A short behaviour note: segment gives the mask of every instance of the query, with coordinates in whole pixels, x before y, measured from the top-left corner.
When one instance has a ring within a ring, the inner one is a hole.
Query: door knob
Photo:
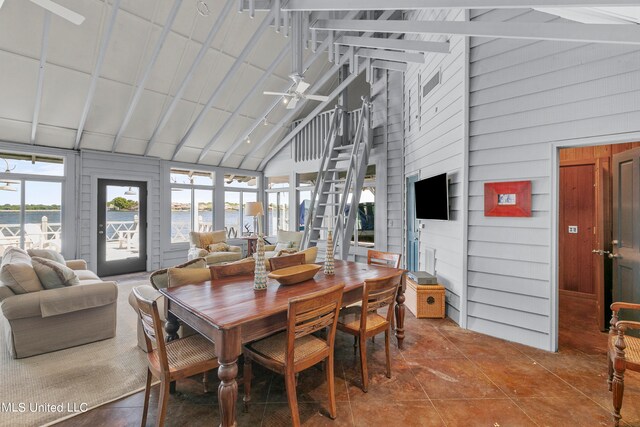
[[[619,259],[624,258],[619,254],[609,253],[608,257],[611,259]]]
[[[100,230],[99,232],[98,230],[98,234],[104,234],[104,231]]]

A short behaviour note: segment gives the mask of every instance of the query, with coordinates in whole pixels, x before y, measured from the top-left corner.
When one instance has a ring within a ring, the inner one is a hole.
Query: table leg
[[[405,276],[403,274],[401,281],[401,283],[398,289],[395,308],[396,323],[395,336],[396,334],[398,348],[402,348],[402,345],[405,337],[404,330],[405,308],[404,304],[405,298],[404,293],[406,284],[405,280]]]
[[[221,381],[218,390],[218,397],[221,419],[220,427],[233,427],[237,426],[236,417],[236,404],[238,396],[238,386],[236,380],[238,369],[237,361],[241,351],[241,345],[240,332],[239,327],[231,330],[222,330],[218,340],[216,340],[216,350],[218,354],[218,361],[220,365],[218,369],[218,376]]]
[[[165,323],[166,341],[169,342],[179,338],[178,333],[179,327],[180,329],[180,324],[178,318],[170,312],[168,312],[167,319],[166,323]]]

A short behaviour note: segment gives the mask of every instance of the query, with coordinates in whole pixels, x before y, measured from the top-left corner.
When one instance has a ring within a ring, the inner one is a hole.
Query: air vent
[[[441,75],[440,71],[438,71],[423,87],[423,95],[422,93],[423,98],[425,97],[440,83]]]

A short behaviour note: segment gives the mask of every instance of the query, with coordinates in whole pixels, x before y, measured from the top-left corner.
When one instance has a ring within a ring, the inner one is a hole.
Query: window
[[[189,231],[212,231],[215,223],[214,204],[214,173],[212,172],[177,169],[171,169],[170,175],[171,185],[171,243],[189,242]]]
[[[258,200],[258,192],[257,177],[253,176],[248,176],[227,174],[224,178],[225,186],[225,211],[224,222],[228,237],[233,238],[254,233],[254,217],[244,216],[244,207],[247,202],[254,202]]]
[[[306,173],[298,175],[297,200],[297,214],[298,230],[303,231],[307,219],[312,193],[317,177],[317,173]]]
[[[62,183],[64,179],[64,162],[62,158],[25,154],[6,153],[0,152],[0,257],[8,246],[18,246],[24,249],[50,249],[60,252],[62,248]]]
[[[357,246],[370,248],[374,247],[375,239],[375,187],[376,169],[374,165],[367,166],[365,179],[357,208],[356,225],[356,230],[352,239],[352,243]],[[348,195],[348,206],[351,206],[352,194]]]
[[[281,176],[279,177],[270,177],[267,181],[267,197],[268,201],[267,212],[267,230],[271,235],[275,235],[279,229],[289,231],[289,180],[288,176]]]

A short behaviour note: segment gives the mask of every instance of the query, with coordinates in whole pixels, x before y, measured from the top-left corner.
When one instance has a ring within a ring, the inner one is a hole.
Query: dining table
[[[326,289],[341,283],[345,285],[342,303],[345,306],[361,301],[364,280],[386,277],[406,272],[405,270],[388,267],[336,260],[333,275],[325,275],[322,269],[311,279],[292,285],[282,285],[270,278],[266,290],[253,289],[254,275],[234,276],[212,281],[184,285],[159,290],[167,299],[168,314],[165,329],[168,341],[177,339],[180,322],[186,324],[214,343],[219,364],[218,375],[220,381],[218,393],[221,421],[220,425],[224,427],[236,426],[236,403],[238,396],[237,376],[238,366],[237,362],[244,344],[286,329],[288,303],[289,299]],[[404,338],[405,296],[405,276],[404,274],[396,296],[395,315],[395,333],[398,347],[402,348]]]

